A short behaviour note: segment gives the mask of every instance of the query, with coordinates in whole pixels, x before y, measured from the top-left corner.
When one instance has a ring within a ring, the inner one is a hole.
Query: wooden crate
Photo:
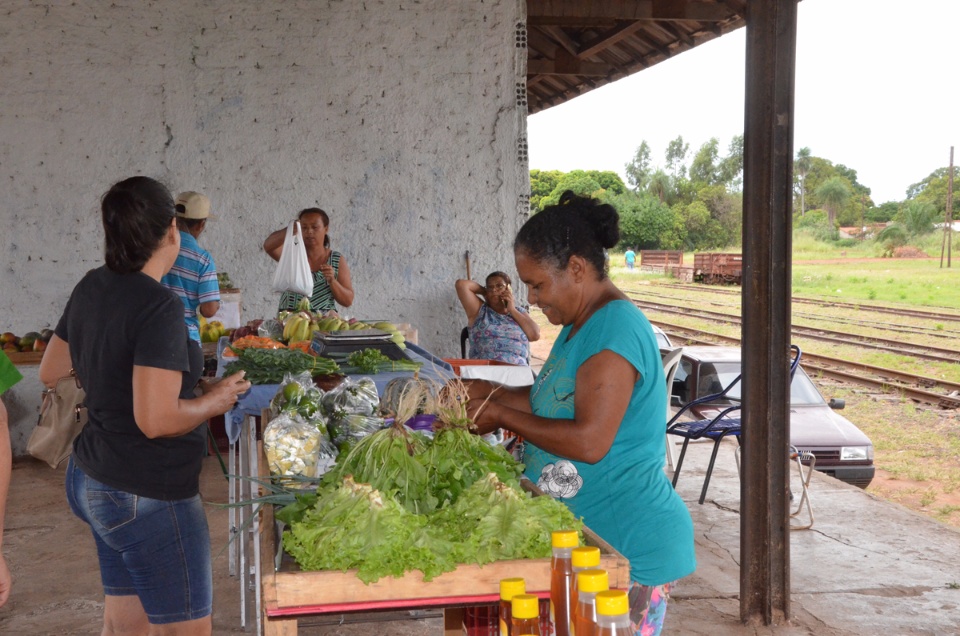
[[[500,561],[484,565],[463,565],[426,583],[418,570],[398,578],[384,577],[375,583],[365,584],[357,576],[356,571],[299,571],[295,565],[275,569],[277,542],[272,507],[268,506],[261,510],[260,534],[262,617],[265,634],[287,635],[296,634],[296,616],[359,611],[420,608],[441,608],[497,602],[499,598],[499,580],[508,577],[524,577],[528,593],[544,595],[550,593],[550,558]],[[584,526],[583,532],[587,545],[597,545],[601,550],[600,568],[607,570],[611,588],[627,589],[630,584],[629,561],[592,531]],[[267,463],[259,443],[261,476],[265,477]],[[450,629],[459,629],[454,618]]]

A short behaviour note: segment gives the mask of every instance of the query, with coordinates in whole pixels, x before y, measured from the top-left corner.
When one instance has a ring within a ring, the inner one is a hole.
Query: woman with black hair
[[[328,232],[329,226],[329,215],[321,208],[308,208],[299,212],[298,218],[314,284],[310,300],[311,310],[318,313],[336,309],[335,303],[345,307],[351,306],[354,299],[350,270],[345,257],[338,251],[332,250]],[[264,242],[263,249],[274,260],[278,262],[283,251],[286,228],[271,233]],[[303,296],[292,291],[283,291],[277,311],[295,310]]]
[[[659,635],[671,585],[695,570],[693,527],[689,511],[663,471],[665,451],[664,418],[667,397],[659,350],[649,321],[605,274],[604,252],[619,242],[619,218],[612,206],[567,192],[562,195],[559,203],[534,215],[524,224],[514,242],[516,267],[531,303],[538,306],[552,324],[563,326],[543,367],[532,387],[508,388],[484,381],[470,382],[470,410],[481,435],[504,427],[525,439],[525,474],[547,493],[562,500],[586,524],[630,560],[631,571],[631,613],[637,634]]]
[[[510,277],[505,272],[495,271],[486,276],[485,287],[470,279],[458,279],[455,284],[456,292],[467,317],[471,359],[496,360],[515,365],[529,365],[530,343],[539,339],[539,327],[524,309],[516,305]]]
[[[212,630],[212,571],[209,530],[199,493],[199,475],[207,448],[204,421],[227,411],[250,386],[241,372],[201,387],[205,392],[197,398],[194,392],[204,367],[201,348],[189,339],[180,298],[159,282],[178,257],[180,244],[173,199],[166,187],[148,177],[133,177],[113,185],[100,201],[105,239],[105,265],[87,273],[74,289],[41,361],[40,380],[50,388],[73,368],[86,393],[88,423],[76,439],[66,473],[66,496],[73,512],[90,526],[96,544],[105,596],[103,634],[210,634]]]

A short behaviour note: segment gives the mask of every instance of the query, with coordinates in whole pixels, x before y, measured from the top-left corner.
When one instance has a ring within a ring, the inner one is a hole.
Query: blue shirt
[[[216,301],[220,300],[219,288],[216,269],[212,258],[208,252],[200,247],[196,239],[188,232],[180,231],[181,244],[178,256],[171,270],[161,278],[161,283],[179,296],[184,306],[184,317],[191,339],[200,342],[199,324],[197,309],[201,303]]]
[[[530,352],[529,340],[518,323],[509,315],[500,314],[483,302],[470,330],[470,359],[497,360],[516,365],[528,365]],[[524,312],[518,306],[517,311]]]
[[[627,250],[625,253],[625,259],[626,263],[631,264],[635,262],[636,258],[635,252],[631,250]]]
[[[596,464],[566,460],[527,443],[525,457],[526,475],[546,492],[562,501],[593,530],[629,560],[632,580],[644,585],[659,585],[672,582],[693,572],[695,568],[694,540],[692,520],[686,505],[673,488],[663,469],[665,457],[666,389],[661,359],[651,326],[639,309],[628,301],[615,300],[597,310],[568,342],[571,326],[562,329],[531,391],[531,406],[535,415],[557,419],[574,419],[575,376],[582,364],[601,351],[609,350],[624,358],[640,373],[610,451]]]

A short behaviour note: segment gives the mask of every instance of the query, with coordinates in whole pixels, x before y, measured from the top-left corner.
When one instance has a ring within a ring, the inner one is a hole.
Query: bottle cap
[[[523,578],[506,578],[500,580],[499,588],[500,592],[500,598],[505,601],[511,601],[514,596],[525,593],[525,582]]]
[[[585,569],[596,568],[600,563],[600,559],[601,555],[599,547],[595,546],[583,546],[574,548],[571,553],[572,563],[573,567]]]
[[[626,592],[622,590],[609,590],[596,593],[596,607],[598,615],[611,616],[623,615],[629,613],[629,602]]]
[[[595,593],[605,591],[609,589],[608,573],[604,570],[598,569],[581,570],[577,575],[578,590],[581,592]]]
[[[573,548],[579,546],[579,536],[577,530],[561,530],[552,532],[552,548]]]
[[[536,595],[524,594],[515,595],[511,600],[511,613],[514,618],[523,619],[538,618],[539,614],[539,599]]]

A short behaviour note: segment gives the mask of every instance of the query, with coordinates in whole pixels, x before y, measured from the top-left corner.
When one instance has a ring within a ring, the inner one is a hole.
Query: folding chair
[[[815,469],[816,457],[812,451],[801,451],[791,444],[787,460],[796,464],[801,491],[801,495],[796,508],[789,515],[791,519],[796,519],[805,507],[809,523],[801,525],[791,523],[790,530],[801,530],[811,528],[814,522],[814,516],[809,494],[810,480]],[[741,474],[740,456],[742,447],[738,446],[735,452],[735,457],[737,464],[738,475]],[[806,468],[803,462],[807,462]],[[791,501],[793,496],[791,490]]]
[[[738,374],[735,379],[720,392],[692,400],[683,405],[667,423],[667,435],[675,435],[685,438],[675,468],[672,483],[676,487],[688,446],[689,441],[708,437],[714,440],[714,445],[698,503],[703,504],[721,441],[728,435],[739,437],[741,433],[741,421],[739,417],[728,417],[732,414],[737,414],[742,406],[738,403],[723,409],[711,419],[688,421],[677,421],[681,416],[694,406],[722,400],[740,381],[742,374]]]
[[[684,440],[677,463],[672,482],[675,488],[688,445],[691,440],[706,438],[714,440],[714,445],[698,503],[703,504],[721,442],[728,436],[734,436],[739,442],[742,431],[739,413],[741,406],[740,402],[724,408],[712,418],[692,421],[678,421],[683,414],[695,406],[720,401],[739,383],[742,377],[742,372],[720,392],[693,399],[681,407],[668,423],[667,433],[683,437]],[[792,379],[801,357],[801,349],[795,345],[790,346],[794,356],[791,362],[790,375]]]
[[[667,391],[666,416],[666,420],[668,423],[672,416],[670,400],[671,402],[671,397],[673,381],[682,356],[682,347],[678,347],[669,351],[663,355],[662,361]],[[675,465],[674,448],[669,436],[666,436],[666,462],[668,467],[674,471]]]

